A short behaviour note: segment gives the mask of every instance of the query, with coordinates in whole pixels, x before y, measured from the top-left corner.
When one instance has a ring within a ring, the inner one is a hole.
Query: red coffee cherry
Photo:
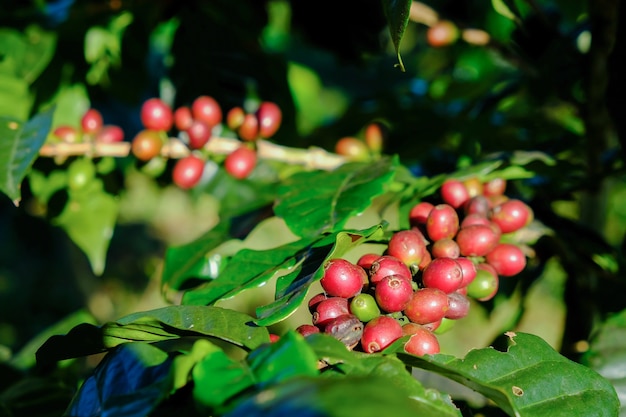
[[[434,241],[446,238],[454,238],[459,229],[459,218],[455,209],[451,205],[443,203],[435,206],[429,213],[426,225],[426,230],[429,238]]]
[[[131,145],[131,151],[136,158],[142,161],[148,161],[160,154],[163,145],[163,141],[158,132],[151,130],[141,130],[133,139]]]
[[[445,180],[440,189],[440,193],[443,201],[456,209],[464,205],[470,198],[469,192],[462,181],[455,179],[449,179]]]
[[[490,204],[488,199],[483,195],[478,195],[469,199],[464,205],[464,211],[466,215],[475,214],[487,217],[490,211]]]
[[[460,35],[458,28],[453,22],[445,20],[441,20],[428,28],[426,36],[427,38],[427,42],[433,47],[442,47],[450,45],[456,42]]]
[[[410,268],[417,268],[427,250],[426,247],[426,241],[422,233],[415,229],[409,230],[402,230],[394,233],[390,239],[388,246],[387,253],[403,262]]]
[[[188,130],[191,126],[193,122],[193,118],[191,110],[188,106],[181,106],[175,110],[173,115],[175,128],[180,131],[184,131]]]
[[[81,126],[84,133],[92,134],[98,132],[102,128],[103,124],[103,119],[101,113],[97,110],[92,108],[87,110],[81,119]]]
[[[312,334],[320,333],[320,329],[316,326],[309,324],[303,324],[299,326],[295,329],[295,330],[303,336],[306,337]]]
[[[445,314],[445,318],[456,320],[465,317],[469,312],[470,306],[470,302],[468,298],[464,295],[456,291],[448,294],[448,304],[449,308]]]
[[[323,300],[318,303],[315,311],[313,312],[312,319],[313,324],[323,329],[327,323],[328,323],[333,319],[342,315],[350,314],[349,310],[348,301],[346,298],[338,297],[330,297],[324,300]]]
[[[446,293],[450,293],[460,288],[463,278],[462,270],[459,264],[455,259],[449,258],[434,258],[424,270],[422,274],[422,281],[425,287],[432,288],[436,288]]]
[[[361,266],[364,270],[369,271],[372,265],[377,259],[381,257],[381,255],[379,254],[372,253],[368,253],[363,255],[362,255],[357,262],[357,265]]]
[[[259,137],[259,124],[256,114],[246,114],[241,125],[238,129],[238,134],[241,139],[245,141],[256,141]]]
[[[340,155],[344,156],[348,159],[355,161],[363,161],[369,159],[369,150],[364,142],[354,137],[343,137],[336,142],[335,148],[335,152]]]
[[[411,281],[401,276],[395,275],[391,275],[382,279],[375,287],[375,298],[378,305],[381,309],[389,313],[402,311],[412,297],[413,291]]]
[[[504,233],[508,233],[516,231],[527,225],[532,220],[533,216],[530,207],[520,200],[514,199],[510,199],[497,206],[492,209],[490,218],[500,229]]]
[[[404,313],[411,322],[419,324],[427,324],[439,321],[444,317],[448,309],[448,295],[444,292],[436,288],[422,288],[414,292],[412,297],[405,308]]]
[[[419,228],[423,226],[427,223],[428,216],[430,212],[434,207],[434,205],[428,202],[421,202],[413,206],[409,214],[409,221],[411,226]]]
[[[360,293],[364,285],[367,281],[367,274],[363,268],[344,259],[339,258],[327,261],[324,266],[324,274],[320,282],[321,286],[328,295],[336,297],[350,298]]]
[[[195,120],[186,131],[188,135],[189,141],[189,147],[192,149],[200,149],[204,147],[208,142],[211,137],[211,128],[204,122],[200,120]]]
[[[373,262],[370,268],[370,284],[375,287],[381,280],[387,276],[394,275],[400,275],[412,281],[412,273],[404,262],[392,256],[387,255],[383,255]]]
[[[460,287],[457,291],[459,291],[471,283],[474,279],[476,275],[477,270],[475,264],[469,259],[464,257],[460,257],[455,259],[461,268],[463,274],[463,278]]]
[[[434,242],[431,248],[431,255],[436,258],[458,258],[460,255],[460,250],[459,246],[455,240],[449,238],[445,238]]]
[[[505,277],[516,275],[524,269],[526,265],[526,258],[522,250],[517,245],[508,243],[499,243],[492,251],[486,255],[486,260],[489,265],[493,266],[499,276],[507,276]]]
[[[169,131],[173,124],[173,116],[171,108],[160,99],[156,98],[152,98],[145,101],[142,106],[140,115],[142,123],[146,129],[160,131]]]
[[[280,126],[282,121],[282,112],[279,107],[279,106],[272,102],[265,101],[261,103],[256,113],[256,117],[258,120],[259,132],[259,136],[266,138],[272,137],[276,133]]]
[[[220,106],[214,98],[209,96],[199,96],[192,102],[191,111],[194,119],[203,121],[211,128],[219,124],[222,120],[222,111]]]
[[[229,154],[224,161],[224,167],[227,173],[238,179],[246,179],[252,172],[256,165],[257,159],[257,155],[255,151],[245,146],[241,146]]]
[[[327,299],[329,297],[324,293],[318,293],[311,298],[308,303],[309,312],[312,314],[316,311],[317,307],[318,304],[322,301]]]
[[[361,346],[366,353],[372,353],[381,351],[387,347],[396,340],[402,337],[402,326],[394,319],[388,316],[379,316],[369,322],[365,325],[361,339]]]
[[[113,125],[104,125],[101,130],[96,133],[95,141],[101,143],[111,143],[120,142],[124,140],[124,132],[119,126]]]
[[[493,196],[499,196],[503,195],[506,189],[507,183],[505,179],[499,178],[495,178],[490,180],[483,184],[483,195],[488,196],[486,197]]]
[[[81,140],[80,135],[76,128],[69,126],[65,125],[61,125],[54,129],[53,134],[55,136],[65,143],[77,143]]]
[[[428,354],[436,354],[440,352],[440,346],[437,338],[435,334],[423,327],[412,329],[413,332],[407,342],[405,343],[404,348],[405,352],[415,355],[420,356]]]
[[[492,227],[476,224],[461,228],[458,233],[455,239],[459,246],[461,255],[466,256],[484,256],[486,255],[495,248],[499,241],[500,236],[493,231]]]
[[[175,184],[181,188],[186,189],[190,189],[198,184],[202,176],[204,170],[205,162],[204,160],[194,155],[190,155],[178,160],[173,168],[172,177]]]

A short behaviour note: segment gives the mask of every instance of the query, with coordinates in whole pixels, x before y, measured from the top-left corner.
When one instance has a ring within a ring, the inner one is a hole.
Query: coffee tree
[[[369,1],[345,4],[271,0],[239,2],[9,1],[0,6],[0,184],[2,190],[0,288],[0,415],[132,416],[184,414],[194,416],[362,415],[427,416],[616,416],[622,414],[624,331],[623,243],[626,220],[619,202],[624,192],[620,118],[615,113],[619,81],[618,2],[600,5],[558,1],[522,2],[463,2]]]

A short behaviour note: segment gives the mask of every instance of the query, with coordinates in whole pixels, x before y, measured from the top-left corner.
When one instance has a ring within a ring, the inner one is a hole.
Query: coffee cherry
[[[158,132],[151,130],[142,130],[134,137],[131,146],[131,151],[136,158],[142,161],[148,161],[160,154],[163,145],[163,141]]]
[[[207,96],[199,96],[192,102],[191,111],[194,119],[203,121],[211,128],[219,124],[222,120],[222,110],[218,103],[213,97]]]
[[[424,270],[422,274],[422,281],[425,287],[432,288],[436,288],[446,293],[450,293],[460,288],[463,278],[462,270],[459,264],[455,259],[449,258],[434,258]]]
[[[431,248],[431,255],[436,258],[458,258],[460,255],[460,250],[459,246],[455,240],[449,238],[445,238],[434,242]]]
[[[224,161],[224,167],[227,173],[228,173],[235,178],[240,179],[245,179],[251,174],[255,167],[257,160],[257,155],[255,151],[245,146],[241,146],[229,154]]]
[[[237,106],[229,110],[226,116],[226,124],[228,128],[236,132],[244,122],[245,115],[245,111],[241,107]]]
[[[494,297],[497,292],[499,285],[499,280],[498,276],[481,267],[484,264],[479,264],[477,267],[477,273],[475,278],[467,287],[467,296],[475,299],[479,301],[487,301]]]
[[[426,230],[429,238],[434,241],[446,238],[454,238],[459,229],[459,218],[457,213],[451,205],[443,203],[435,206],[429,213],[426,225]]]
[[[53,134],[55,136],[65,143],[77,143],[81,140],[79,133],[75,127],[63,125],[54,129]]]
[[[464,205],[470,198],[469,192],[462,181],[455,179],[449,179],[445,180],[440,189],[440,193],[444,203],[448,204],[456,209]]]
[[[259,123],[256,114],[246,114],[241,125],[238,129],[237,132],[240,138],[245,141],[256,141],[259,137]]]
[[[436,329],[432,330],[435,335],[443,334],[450,330],[450,329],[454,327],[456,320],[449,319],[444,317],[439,323],[439,324]]]
[[[375,287],[375,298],[377,303],[381,309],[389,313],[398,312],[403,311],[413,294],[413,289],[410,281],[404,277],[396,275],[391,275],[382,279]]]
[[[462,181],[470,197],[470,199],[483,194],[483,184],[479,178],[475,177],[471,177],[465,179]]]
[[[318,304],[322,301],[327,299],[329,297],[324,293],[318,293],[311,298],[308,303],[309,312],[312,314],[316,311]]]
[[[346,298],[338,297],[331,297],[319,302],[312,316],[312,320],[313,324],[323,329],[325,325],[333,319],[342,315],[349,314],[348,300]]]
[[[194,155],[189,155],[177,161],[173,169],[172,177],[175,184],[181,188],[186,189],[191,189],[199,183],[203,173],[205,164],[204,160]]]
[[[185,106],[181,106],[175,110],[173,116],[174,122],[174,126],[180,131],[184,131],[188,130],[191,126],[193,122],[193,118],[190,107]]]
[[[490,227],[495,226],[488,218],[487,216],[480,214],[476,213],[472,213],[466,215],[463,219],[460,224],[460,229],[473,225],[481,225]]]
[[[200,149],[204,147],[208,142],[211,137],[211,128],[204,122],[200,120],[194,120],[191,125],[186,131],[188,135],[189,141],[189,147],[192,149]]]
[[[381,255],[373,253],[368,253],[363,255],[358,259],[357,264],[357,265],[362,267],[364,270],[369,271],[372,265]]]
[[[442,319],[445,315],[448,309],[448,297],[446,293],[436,288],[422,288],[414,292],[412,297],[405,308],[404,313],[411,322],[419,324],[426,324],[435,322]]]
[[[463,277],[462,281],[460,285],[459,291],[471,283],[474,279],[476,275],[477,270],[475,265],[470,259],[463,257],[459,257],[455,259],[461,268]]]
[[[483,184],[483,195],[488,196],[486,197],[493,196],[499,196],[503,195],[506,189],[507,183],[505,179],[499,178],[495,178],[490,180]]]
[[[409,214],[409,221],[411,226],[419,228],[426,225],[429,213],[434,207],[434,205],[428,202],[421,202],[413,206]]]
[[[523,252],[517,245],[508,243],[499,243],[492,251],[486,255],[486,259],[487,263],[493,266],[499,276],[511,276],[516,275],[524,269],[526,265],[526,258]]]
[[[361,321],[366,323],[373,319],[377,317],[381,314],[379,307],[374,297],[367,293],[362,293],[357,295],[350,301],[349,308],[350,312],[354,315]]]
[[[351,314],[345,314],[330,320],[324,327],[324,332],[334,337],[348,347],[352,348],[358,344],[362,336],[364,327],[363,323],[355,316]]]
[[[511,199],[495,207],[492,210],[490,218],[500,229],[504,233],[508,233],[516,231],[527,225],[533,218],[530,207],[520,200],[515,199]]]
[[[394,233],[388,243],[388,247],[387,252],[389,256],[392,256],[402,261],[411,269],[417,269],[426,251],[426,240],[421,232],[415,229],[409,230],[402,230]]]
[[[92,108],[87,110],[81,119],[81,126],[84,133],[92,134],[98,132],[102,128],[103,124],[103,119],[101,113],[97,110]]]
[[[394,319],[388,316],[379,316],[369,322],[365,325],[361,339],[361,345],[363,350],[367,353],[379,352],[387,347],[402,336],[402,326]]]
[[[404,277],[410,281],[412,278],[411,272],[405,263],[395,257],[387,255],[383,255],[373,262],[369,271],[370,275],[369,281],[372,286],[376,286],[384,277],[392,275],[399,275]]]
[[[68,183],[69,189],[76,191],[82,189],[94,179],[96,175],[96,169],[92,160],[88,158],[80,158],[71,162],[67,170]]]
[[[316,326],[309,324],[302,324],[295,329],[298,333],[305,337],[308,336],[312,334],[320,333],[320,329]]]
[[[484,256],[494,249],[498,243],[500,237],[491,227],[482,225],[471,225],[460,229],[455,239],[459,246],[461,255],[466,256]]]
[[[488,216],[490,209],[490,204],[488,199],[483,195],[478,195],[470,198],[464,205],[464,211],[466,215],[476,214],[484,217]]]
[[[173,124],[173,116],[171,108],[160,99],[156,98],[152,98],[145,101],[142,106],[140,116],[143,125],[146,129],[160,131],[169,131]]]
[[[124,133],[122,129],[118,126],[114,125],[104,125],[101,130],[97,132],[95,137],[95,141],[101,143],[111,143],[120,142],[124,140]]]
[[[448,304],[449,308],[445,314],[445,318],[456,320],[465,317],[469,312],[470,306],[470,302],[468,298],[464,295],[458,292],[453,292],[448,295]]]
[[[360,293],[364,285],[367,281],[367,274],[363,268],[344,259],[338,258],[327,261],[324,266],[324,274],[320,282],[321,286],[328,295],[336,297],[350,298]]]
[[[383,146],[387,139],[389,133],[386,125],[382,123],[378,122],[372,122],[367,125],[364,132],[364,139],[367,146],[372,152],[377,153],[381,153]]]
[[[261,103],[256,113],[256,118],[258,119],[259,131],[259,137],[266,138],[272,137],[276,133],[280,126],[282,121],[282,113],[278,105],[272,102],[266,102]]]
[[[405,353],[406,352],[413,355],[422,356],[428,354],[436,354],[440,352],[440,346],[437,337],[430,331],[422,327],[420,328],[416,328],[404,346]]]
[[[428,28],[426,36],[427,38],[427,42],[433,47],[442,47],[450,45],[456,42],[460,35],[458,28],[453,22],[445,20],[441,20]]]
[[[344,156],[348,159],[354,161],[365,161],[369,159],[369,151],[366,144],[360,140],[354,137],[343,137],[336,142],[335,148],[335,152],[340,155]]]
[[[275,343],[280,340],[280,336],[276,334],[270,333],[269,335],[270,343]]]

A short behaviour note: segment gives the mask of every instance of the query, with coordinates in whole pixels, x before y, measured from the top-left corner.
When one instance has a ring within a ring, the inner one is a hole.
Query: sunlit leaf
[[[53,110],[51,109],[36,116],[26,123],[0,116],[0,190],[12,199],[15,204],[19,204],[21,198],[20,185],[37,157],[39,150],[44,143],[50,129]]]

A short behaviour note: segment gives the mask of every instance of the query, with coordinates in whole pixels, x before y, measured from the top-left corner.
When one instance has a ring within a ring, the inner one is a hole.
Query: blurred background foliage
[[[174,106],[188,104],[202,93],[215,97],[225,110],[239,105],[252,109],[259,100],[275,101],[283,111],[283,125],[273,140],[292,147],[321,147],[332,151],[339,137],[362,136],[364,126],[375,119],[387,124],[390,133],[384,152],[397,155],[414,174],[431,176],[470,166],[488,158],[525,163],[537,174],[531,179],[511,183],[507,194],[527,200],[548,233],[533,246],[534,256],[520,279],[503,281],[500,296],[474,309],[466,322],[441,337],[443,351],[463,355],[469,348],[485,346],[510,326],[538,334],[567,356],[579,360],[596,325],[623,308],[626,217],[622,103],[624,95],[622,58],[624,48],[618,1],[524,0],[463,1],[433,0],[423,3],[462,29],[480,29],[490,37],[484,46],[461,39],[445,49],[429,46],[426,36],[428,27],[413,14],[400,47],[406,71],[400,73],[380,0],[303,2],[283,0],[204,1],[90,0],[5,0],[0,3],[0,116],[26,120],[55,104],[53,125],[76,124],[89,106],[101,110],[106,123],[122,126],[128,140],[141,129],[138,111],[143,100],[158,95]],[[22,189],[23,201],[17,208],[4,196],[0,204],[0,357],[10,362],[37,335],[77,311],[83,311],[97,323],[165,304],[159,292],[159,276],[166,247],[191,241],[223,220],[240,216],[230,236],[240,239],[267,214],[276,181],[288,168],[265,162],[252,179],[238,183],[220,171],[204,188],[187,193],[172,186],[167,172],[155,177],[131,159],[120,158],[101,172],[104,191],[116,196],[117,214],[102,274],[94,274],[86,256],[55,221],[66,200],[52,192],[46,205],[38,201],[36,172],[49,182],[66,161],[39,158]],[[290,236],[280,224],[244,244],[257,247],[272,246],[271,236]]]

